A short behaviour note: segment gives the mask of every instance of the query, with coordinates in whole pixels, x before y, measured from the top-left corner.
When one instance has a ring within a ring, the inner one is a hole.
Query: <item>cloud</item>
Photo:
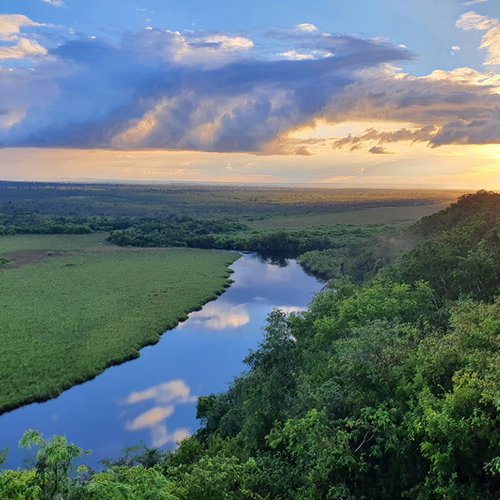
[[[0,127],[9,128],[20,122],[24,119],[26,112],[19,110],[10,111],[6,111],[0,110]]]
[[[410,60],[414,57],[409,50],[380,38],[370,39],[321,33],[311,29],[280,30],[264,35],[271,38],[273,48],[284,47],[277,55],[262,49],[263,41],[256,42],[244,34],[146,29],[124,35],[121,40],[109,41],[87,38],[69,40],[48,51],[34,41],[21,43],[26,37],[20,31],[40,26],[23,16],[0,23],[0,35],[9,39],[10,46],[0,49],[0,55],[15,57],[37,57],[33,70],[23,67],[10,71],[0,69],[0,91],[5,103],[0,111],[0,146],[116,149],[120,150],[151,149],[221,152],[248,152],[259,154],[311,155],[318,146],[367,150],[398,142],[420,142],[436,147],[446,144],[483,144],[500,142],[499,110],[500,106],[500,77],[494,72],[478,72],[468,68],[436,72],[420,77],[411,76],[392,66],[395,62]],[[335,124],[350,122],[395,122],[393,130],[372,129],[331,138],[302,140],[289,136],[293,130],[319,120]],[[466,13],[457,24],[463,29],[485,31],[482,45],[493,36],[497,21],[474,13]],[[234,309],[229,316],[240,325],[245,321],[244,311]],[[205,320],[215,327],[224,327],[216,313]],[[488,45],[490,57],[493,49]]]
[[[36,41],[29,38],[24,32],[27,29],[45,26],[44,25],[33,21],[26,16],[15,14],[9,15],[0,15],[0,42],[6,43],[0,45],[0,60],[29,58],[39,56],[43,56],[47,54],[47,49],[42,46]]]
[[[301,53],[295,50],[289,50],[289,51],[278,53],[278,56],[282,57],[289,60],[309,60],[314,59],[314,55],[310,54]]]
[[[65,4],[63,0],[42,0],[42,2],[50,5],[54,7],[65,7]]]
[[[457,20],[456,25],[459,28],[466,31],[476,30],[477,31],[486,31],[482,39],[480,48],[487,50],[488,55],[484,63],[486,65],[500,65],[500,20],[477,14],[471,10],[470,12],[465,13]]]
[[[318,30],[316,26],[314,24],[308,23],[302,23],[295,26],[296,30],[303,32],[315,32]]]
[[[483,73],[467,68],[461,68],[451,71],[436,71],[423,77],[413,77],[394,68],[386,67],[360,73],[357,81],[338,93],[320,116],[315,116],[309,123],[311,129],[296,133],[294,128],[282,134],[268,143],[268,152],[274,154],[299,154],[305,150],[309,154],[330,149],[345,149],[351,151],[364,151],[396,143],[424,143],[432,148],[452,144],[500,144],[500,75],[493,73]],[[328,124],[339,125],[327,135],[319,136],[310,131]],[[372,153],[381,151],[373,149]]]
[[[41,56],[47,54],[47,50],[38,43],[25,38],[20,38],[18,42],[14,45],[7,47],[0,46],[0,59],[22,59],[28,57]]]
[[[448,144],[475,144],[500,143],[500,75],[477,72],[471,69],[461,68],[453,71],[437,71],[423,77],[413,77],[393,69],[380,70],[365,73],[358,83],[352,85],[335,98],[324,117],[333,123],[377,120],[388,122],[413,124],[413,126],[384,133],[373,129],[359,135],[339,139],[332,145],[337,148],[369,141],[384,143],[401,141],[426,142],[433,147]]]
[[[466,31],[475,30],[481,31],[493,29],[498,23],[497,20],[490,18],[486,16],[480,15],[470,10],[469,12],[462,14],[456,23],[457,27]]]
[[[379,146],[373,146],[373,147],[369,149],[369,153],[376,154],[384,154],[382,155],[389,154],[394,154],[383,147]]]
[[[485,3],[489,0],[470,0],[468,1],[464,1],[463,5],[466,6],[471,6],[483,3]]]
[[[293,306],[280,306],[274,308],[284,312],[285,314],[300,313],[307,311],[307,307]]]
[[[208,36],[203,39],[204,43],[213,45],[219,48],[227,50],[245,50],[249,49],[253,47],[253,41],[247,38],[238,36],[232,37],[225,35],[217,34],[219,35]]]
[[[332,144],[333,149],[341,149],[347,146],[352,150],[358,149],[364,143],[372,141],[376,141],[380,144],[387,143],[392,143],[404,141],[413,142],[431,142],[440,130],[436,125],[429,125],[424,127],[415,129],[403,128],[397,129],[393,131],[379,131],[374,128],[367,129],[362,135],[349,135],[343,138],[335,140]],[[373,153],[375,151],[369,151]]]
[[[277,53],[278,57],[283,58],[289,60],[293,60],[297,61],[302,60],[312,60],[324,58],[333,57],[334,54],[330,52],[322,50],[314,50],[307,52],[299,52],[295,50],[286,50],[288,51]]]
[[[321,36],[304,31],[296,41],[302,46],[316,44],[319,52],[324,51],[335,55],[307,60],[287,60],[271,59],[258,53],[250,39],[239,35],[193,32],[180,33],[153,29],[126,35],[117,43],[86,39],[69,41],[50,51],[48,60],[39,63],[34,73],[18,72],[0,77],[0,92],[15,94],[14,102],[27,113],[22,121],[0,132],[0,146],[30,146],[134,149],[153,148],[229,152],[246,151],[261,152],[270,139],[322,112],[336,95],[356,80],[356,72],[385,62],[411,59],[409,51],[382,41],[375,41],[346,36]],[[43,85],[56,92],[55,98],[45,99],[33,106],[33,87],[39,97],[44,93]],[[24,88],[17,88],[22,78]]]
[[[19,39],[19,35],[22,29],[26,27],[33,27],[42,26],[42,25],[33,21],[26,16],[17,14],[4,14],[0,16],[0,41],[16,41]]]

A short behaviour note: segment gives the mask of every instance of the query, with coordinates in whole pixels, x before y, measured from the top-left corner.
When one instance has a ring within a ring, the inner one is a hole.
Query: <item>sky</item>
[[[500,0],[254,0],[0,0],[0,180],[78,181],[205,182],[312,184],[336,187],[500,188]]]

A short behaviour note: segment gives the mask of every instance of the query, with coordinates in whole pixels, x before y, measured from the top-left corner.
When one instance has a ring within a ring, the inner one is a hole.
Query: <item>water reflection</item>
[[[188,436],[198,428],[199,423],[196,419],[196,401],[198,395],[220,392],[226,389],[231,380],[245,369],[242,362],[249,349],[255,348],[261,339],[266,318],[273,308],[280,308],[288,312],[302,311],[322,285],[306,274],[295,261],[286,261],[286,268],[260,261],[255,255],[246,254],[233,265],[235,282],[222,296],[190,315],[188,320],[163,336],[158,344],[143,349],[138,359],[110,368],[93,380],[66,391],[56,399],[40,404],[33,404],[0,416],[0,448],[9,447],[7,467],[14,468],[22,464],[27,452],[18,449],[17,444],[24,431],[30,428],[37,429],[46,436],[61,434],[85,449],[93,450],[92,455],[85,460],[91,467],[97,467],[103,458],[116,459],[125,447],[142,442],[155,447],[173,448],[178,441]]]
[[[249,323],[250,317],[245,304],[241,304],[234,306],[228,303],[220,302],[216,302],[211,304],[207,304],[202,310],[192,313],[189,318],[191,322],[205,328],[212,330],[236,329]]]
[[[195,403],[198,397],[191,395],[191,390],[184,380],[173,380],[168,382],[163,383],[153,386],[142,391],[135,392],[131,392],[127,398],[126,403],[129,404],[134,404],[149,400],[150,399],[158,403],[169,403],[173,402],[178,403]]]
[[[306,311],[307,309],[306,307],[294,306],[280,306],[275,309],[278,309],[282,311],[286,314],[298,313]]]
[[[160,407],[162,406],[157,406],[143,413],[136,418],[131,422],[127,422],[126,429],[130,431],[134,431],[153,427],[163,421],[174,413],[174,407],[172,406]]]
[[[161,447],[169,444],[176,445],[183,439],[191,435],[191,430],[187,428],[179,428],[170,434],[167,425],[167,421],[175,412],[178,405],[183,404],[195,404],[198,398],[191,394],[191,389],[184,380],[171,380],[148,388],[141,391],[134,391],[130,393],[125,402],[130,408],[134,405],[143,406],[151,402],[157,404],[151,408],[144,411],[132,420],[127,420],[125,428],[128,432],[133,431],[150,430],[150,445],[154,447]]]

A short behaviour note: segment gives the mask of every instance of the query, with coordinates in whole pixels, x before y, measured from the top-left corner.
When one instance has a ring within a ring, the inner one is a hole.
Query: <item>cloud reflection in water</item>
[[[202,310],[195,312],[190,315],[190,320],[191,324],[196,324],[211,330],[223,330],[229,328],[235,329],[250,323],[250,316],[244,304],[234,306],[228,303],[221,302],[219,303],[214,303],[205,306]],[[181,323],[180,327],[184,326]]]
[[[198,397],[191,395],[191,388],[182,380],[173,380],[149,388],[138,392],[132,392],[128,397],[126,401],[127,404],[134,404],[151,399],[158,403],[162,404],[174,402],[177,404],[182,403],[195,403]]]
[[[135,391],[129,394],[125,402],[126,405],[135,405],[150,401],[156,403],[156,406],[145,411],[132,420],[127,422],[125,427],[127,431],[137,431],[149,429],[151,436],[151,446],[156,447],[160,447],[169,444],[176,444],[192,434],[188,428],[179,428],[170,433],[167,426],[166,420],[174,414],[176,407],[180,404],[194,404],[197,400],[197,396],[192,395],[190,387],[182,380],[172,380],[146,389],[142,391]]]

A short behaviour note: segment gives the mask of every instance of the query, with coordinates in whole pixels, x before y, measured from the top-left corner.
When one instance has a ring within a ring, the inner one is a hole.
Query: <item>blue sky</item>
[[[15,176],[25,158],[33,158],[33,149],[51,149],[55,165],[66,150],[80,151],[81,162],[66,176],[84,178],[86,151],[115,151],[115,162],[128,165],[126,172],[99,170],[98,177],[146,178],[133,166],[145,161],[146,152],[155,152],[153,180],[168,180],[186,175],[201,180],[218,180],[371,184],[466,185],[500,184],[497,159],[500,140],[500,2],[496,0],[313,0],[305,1],[182,0],[0,0],[0,147],[0,154],[1,178]],[[176,152],[191,154],[196,170],[178,169]],[[52,169],[43,166],[26,177],[55,178]],[[433,174],[422,164],[431,161],[440,168]],[[158,152],[162,152],[163,169],[156,165]]]
[[[495,0],[466,5],[460,0],[307,0],[252,0],[148,0],[64,0],[65,5],[58,8],[41,0],[0,0],[0,12],[15,14],[21,13],[40,22],[57,24],[74,29],[82,34],[118,37],[125,32],[139,30],[147,26],[182,31],[191,29],[249,34],[261,32],[266,29],[287,28],[303,23],[311,23],[326,32],[358,35],[362,37],[383,36],[397,44],[405,44],[419,56],[414,62],[404,66],[416,74],[425,74],[436,68],[449,69],[459,66],[468,66],[479,70],[481,63],[477,50],[480,33],[465,33],[454,25],[458,17],[472,8],[483,16],[498,17],[500,13],[500,3]],[[462,50],[451,59],[450,54],[451,46],[461,45]]]

